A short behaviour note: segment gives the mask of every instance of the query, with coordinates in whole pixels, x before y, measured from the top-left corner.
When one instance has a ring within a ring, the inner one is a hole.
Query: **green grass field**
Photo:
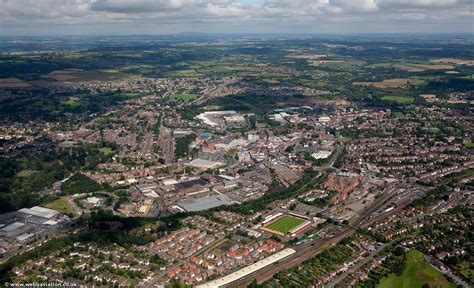
[[[464,145],[465,147],[470,149],[474,149],[474,143],[464,143]]]
[[[386,100],[398,103],[399,104],[410,104],[414,103],[414,99],[413,97],[403,96],[391,96],[387,95],[382,97],[382,100]]]
[[[71,108],[77,107],[81,105],[81,101],[79,99],[75,99],[71,98],[70,99],[63,101],[61,101],[61,103],[62,105],[67,106]]]
[[[419,78],[413,78],[411,79],[410,80],[410,84],[416,86],[425,86],[427,85],[429,80],[427,80]]]
[[[446,288],[456,287],[455,284],[448,282],[442,273],[426,262],[422,252],[415,250],[411,250],[406,255],[406,266],[401,276],[399,276],[392,274],[382,279],[377,287],[378,288],[390,288],[394,287],[401,288],[420,288],[423,284],[427,284],[431,287]]]
[[[293,229],[304,222],[305,222],[305,220],[298,218],[286,215],[276,221],[264,227],[266,228],[280,232],[284,234],[286,234]]]
[[[474,74],[470,75],[468,75],[460,78],[465,79],[474,80]]]
[[[111,148],[107,147],[101,147],[103,148],[99,148],[99,151],[104,154],[107,155],[111,154],[114,151]]]
[[[404,116],[404,114],[403,113],[399,111],[395,111],[393,114],[394,117],[396,118],[400,118]]]
[[[68,215],[73,214],[71,215],[77,216],[77,213],[74,211],[66,200],[62,198],[61,198],[59,199],[58,199],[45,205],[44,206],[44,207],[59,211],[63,213]]]

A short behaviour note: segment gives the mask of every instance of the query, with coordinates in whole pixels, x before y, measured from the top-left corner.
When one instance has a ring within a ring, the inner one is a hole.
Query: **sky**
[[[0,36],[19,35],[130,35],[169,34],[190,32],[211,33],[470,33],[474,33],[474,0],[0,0]]]

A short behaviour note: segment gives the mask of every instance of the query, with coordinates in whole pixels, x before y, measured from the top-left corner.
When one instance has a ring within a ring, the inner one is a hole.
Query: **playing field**
[[[441,272],[437,270],[431,265],[425,261],[423,254],[420,251],[412,250],[406,254],[406,266],[401,276],[398,276],[394,274],[390,274],[389,276],[382,279],[377,287],[378,288],[387,288],[392,287],[409,288],[422,287],[423,284],[427,284],[431,287],[441,287],[439,288],[457,287],[448,281]]]
[[[301,224],[305,222],[305,220],[298,218],[286,215],[279,219],[265,227],[265,228],[280,232],[284,234],[286,234],[293,229]]]

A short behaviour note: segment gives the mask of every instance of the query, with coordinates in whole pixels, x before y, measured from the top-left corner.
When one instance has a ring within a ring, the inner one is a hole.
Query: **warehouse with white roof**
[[[293,249],[287,248],[268,257],[255,263],[223,277],[210,281],[195,287],[200,288],[218,288],[225,287],[230,284],[242,278],[260,270],[266,267],[290,256],[297,252]]]

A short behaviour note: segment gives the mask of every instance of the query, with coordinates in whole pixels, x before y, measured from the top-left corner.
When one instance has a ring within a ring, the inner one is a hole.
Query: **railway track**
[[[362,219],[353,226],[347,227],[328,238],[320,239],[294,247],[297,253],[281,261],[257,271],[228,285],[228,287],[246,287],[255,279],[258,284],[271,279],[277,272],[295,267],[312,258],[313,258],[328,248],[336,244],[342,240],[355,234],[358,228],[366,228],[376,222],[384,219],[399,212],[411,203],[413,199],[408,196],[396,202],[396,208],[388,212],[374,216],[369,218],[369,216],[380,209],[394,196],[396,191],[389,191],[389,195],[385,195],[380,200],[368,209],[368,213],[363,214],[364,219]]]

